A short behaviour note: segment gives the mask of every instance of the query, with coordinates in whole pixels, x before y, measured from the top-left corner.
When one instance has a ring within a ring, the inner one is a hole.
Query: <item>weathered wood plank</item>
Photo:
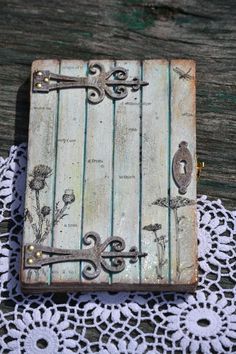
[[[46,95],[31,93],[30,119],[29,132],[30,132],[28,146],[28,165],[27,170],[28,175],[25,204],[26,214],[26,219],[24,229],[24,243],[40,243],[51,247],[52,237],[51,231],[52,219],[54,186],[55,170],[55,127],[57,123],[57,103],[58,101],[57,92],[53,91]],[[50,281],[50,274],[49,267],[47,266],[42,269],[22,272],[22,281],[33,282],[39,282],[46,283]],[[32,72],[47,69],[58,74],[59,64],[57,60],[49,60],[43,61],[39,60],[32,63]]]
[[[82,237],[88,232],[93,231],[99,234],[101,238],[101,242],[104,242],[107,238],[111,236],[112,191],[112,163],[113,109],[113,104],[112,100],[105,97],[103,101],[96,105],[87,102],[87,133],[86,142],[85,164],[84,187],[83,210],[83,218]],[[107,272],[102,272],[99,276],[93,280],[87,280],[81,275],[83,282],[109,282],[109,276]],[[102,63],[107,72],[113,67],[113,61],[103,60]],[[88,265],[82,262],[82,270]],[[91,246],[82,245],[83,249]]]
[[[84,137],[86,106],[86,91],[83,89],[73,89],[61,90],[59,94],[59,106],[58,123],[56,165],[55,198],[54,202],[55,212],[55,225],[53,235],[53,247],[62,248],[80,249],[81,243],[80,239],[81,233],[82,197],[83,173]],[[80,281],[80,262],[67,262],[60,264],[56,264],[52,266],[52,282]],[[87,69],[87,63],[79,60],[62,60],[60,67],[60,72],[62,75],[75,76],[85,76]]]
[[[140,90],[136,92],[130,92],[126,98],[116,102],[115,107],[115,128],[114,151],[114,200],[113,223],[113,235],[123,237],[125,240],[127,251],[133,246],[139,247],[140,241],[140,191],[141,191],[139,162],[140,152],[140,120],[141,108],[140,110],[141,95]],[[112,280],[113,283],[139,283],[140,275],[140,266],[139,262],[133,264],[126,260],[126,266],[123,272],[113,275]],[[137,77],[141,77],[141,69],[139,61],[126,61],[120,60],[116,62],[116,66],[121,66],[128,69],[128,74],[130,78]]]
[[[190,184],[187,188],[187,192],[181,195],[177,186],[173,178],[171,178],[170,189],[170,202],[174,205],[170,212],[171,218],[171,231],[170,229],[171,242],[170,246],[171,250],[171,279],[172,283],[195,282],[196,280],[197,240],[196,209],[196,128],[195,105],[195,62],[188,60],[172,60],[170,68],[171,108],[171,163],[180,143],[184,141],[188,143],[187,147],[191,153],[193,165],[193,170]],[[188,72],[189,77],[183,75]],[[183,161],[183,171],[185,167]],[[179,201],[175,200],[179,197]],[[183,206],[187,203],[187,206]]]
[[[142,116],[142,197],[142,249],[149,254],[143,259],[142,274],[142,283],[164,283],[168,282],[169,272],[168,238],[169,231],[168,224],[168,209],[159,205],[152,205],[156,200],[168,197],[169,154],[168,150],[169,130],[169,63],[165,60],[149,60],[143,62],[143,80],[150,84],[143,89]]]

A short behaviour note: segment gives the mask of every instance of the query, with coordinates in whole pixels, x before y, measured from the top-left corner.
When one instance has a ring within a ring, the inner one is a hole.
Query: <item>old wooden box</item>
[[[99,60],[88,62],[80,60],[37,60],[32,64],[27,184],[26,188],[24,233],[22,249],[21,282],[24,291],[35,293],[45,291],[68,291],[169,290],[194,291],[197,281],[196,196],[196,146],[195,123],[195,62],[188,60],[160,60],[130,61]]]

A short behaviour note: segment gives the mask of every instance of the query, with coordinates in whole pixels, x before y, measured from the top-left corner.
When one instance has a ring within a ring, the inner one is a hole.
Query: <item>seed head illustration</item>
[[[179,237],[180,229],[180,219],[178,216],[178,210],[179,208],[188,206],[193,205],[197,202],[188,198],[186,198],[179,196],[175,197],[171,199],[165,198],[160,198],[158,199],[154,202],[151,204],[156,205],[168,208],[168,207],[172,210],[174,214],[175,226],[175,232],[176,252],[176,267],[177,279],[179,280],[181,276],[181,272],[182,272],[186,269],[192,267],[186,267],[181,269],[180,258],[180,235]]]
[[[43,206],[41,210],[41,214],[45,217],[45,216],[49,215],[51,210],[50,207],[46,206]]]
[[[64,193],[62,198],[63,202],[67,205],[73,203],[75,201],[75,197],[74,192],[72,189],[66,189]]]
[[[155,237],[155,241],[157,245],[157,263],[156,268],[157,278],[159,279],[163,279],[163,266],[164,266],[166,262],[165,255],[165,249],[167,240],[166,239],[166,235],[162,235],[158,236],[157,231],[161,229],[162,227],[162,225],[157,223],[153,224],[150,224],[143,227],[143,230],[153,232]]]

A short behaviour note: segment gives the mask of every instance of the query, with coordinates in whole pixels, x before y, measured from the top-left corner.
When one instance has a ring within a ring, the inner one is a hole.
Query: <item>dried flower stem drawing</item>
[[[68,214],[64,213],[69,209],[70,204],[71,204],[75,201],[75,197],[73,189],[66,189],[62,197],[63,205],[60,209],[59,204],[61,203],[57,201],[56,205],[54,215],[52,215],[51,208],[45,205],[41,208],[40,196],[40,192],[47,186],[46,179],[50,177],[52,173],[52,169],[44,164],[35,166],[31,175],[33,178],[29,182],[29,186],[32,191],[34,191],[35,199],[35,209],[37,218],[36,222],[32,216],[32,212],[28,210],[25,211],[25,218],[30,222],[35,238],[33,242],[38,244],[42,243],[46,240],[49,235],[52,228],[63,218]],[[31,276],[31,271],[28,271],[28,281]],[[39,275],[36,269],[36,280]]]
[[[157,256],[158,262],[156,267],[157,277],[159,279],[163,279],[163,267],[167,261],[165,258],[165,250],[167,241],[166,239],[166,235],[157,236],[157,231],[161,229],[161,224],[149,224],[151,225],[144,226],[143,229],[144,230],[153,232],[155,237],[155,241],[157,244]]]
[[[179,280],[181,276],[181,273],[188,268],[191,268],[192,266],[181,268],[180,259],[180,224],[181,218],[178,217],[178,209],[181,207],[187,206],[195,204],[195,201],[190,199],[181,197],[182,196],[177,196],[177,197],[170,199],[164,198],[160,198],[156,200],[156,201],[151,204],[169,208],[173,210],[175,223],[175,232],[176,252],[176,270],[177,280]]]

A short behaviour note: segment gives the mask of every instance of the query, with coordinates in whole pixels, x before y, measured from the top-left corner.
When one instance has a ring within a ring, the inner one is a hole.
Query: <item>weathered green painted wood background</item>
[[[198,193],[222,199],[227,207],[235,209],[236,193],[236,124],[235,115],[236,93],[235,85],[236,29],[236,6],[233,0],[223,0],[205,1],[201,0],[179,1],[164,0],[158,1],[125,0],[127,1],[92,0],[80,1],[72,0],[69,4],[61,0],[49,2],[45,0],[39,2],[11,0],[6,1],[0,0],[0,93],[1,97],[0,114],[0,155],[7,156],[10,145],[27,140],[29,104],[29,78],[31,62],[37,58],[79,58],[83,59],[98,58],[132,59],[163,58],[182,58],[195,59],[197,63],[197,150],[199,158],[207,163],[198,187]]]

